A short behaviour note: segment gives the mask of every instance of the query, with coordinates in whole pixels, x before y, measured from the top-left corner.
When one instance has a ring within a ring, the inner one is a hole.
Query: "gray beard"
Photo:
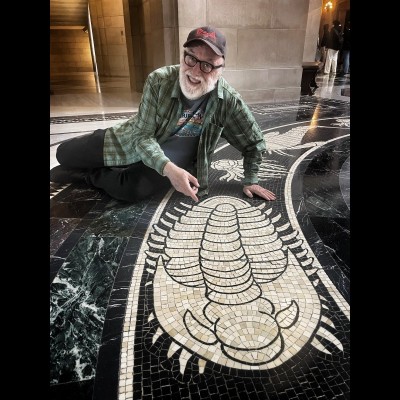
[[[179,74],[179,81],[181,90],[183,94],[187,99],[192,100],[196,100],[208,93],[210,92],[216,87],[217,81],[215,82],[204,83],[202,82],[200,87],[197,89],[189,88],[187,85],[186,77],[182,69],[180,69]]]

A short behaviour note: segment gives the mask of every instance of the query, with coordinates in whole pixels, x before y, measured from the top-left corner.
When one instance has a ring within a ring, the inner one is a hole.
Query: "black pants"
[[[171,187],[169,179],[160,175],[157,171],[140,162],[124,167],[104,167],[103,152],[105,129],[98,129],[92,133],[81,137],[71,139],[60,144],[57,150],[56,157],[61,166],[71,169],[87,170],[87,178],[92,185],[103,190],[112,197],[116,199],[131,202],[138,201],[161,191],[165,191]]]

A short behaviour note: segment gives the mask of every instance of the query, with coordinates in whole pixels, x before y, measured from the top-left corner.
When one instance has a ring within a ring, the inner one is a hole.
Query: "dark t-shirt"
[[[182,168],[193,166],[192,165],[195,160],[199,141],[201,133],[204,115],[206,107],[209,97],[209,93],[196,100],[192,100],[186,99],[182,94],[183,112],[181,117],[178,121],[177,126],[174,132],[166,142],[161,145],[161,147],[167,157],[175,164]]]

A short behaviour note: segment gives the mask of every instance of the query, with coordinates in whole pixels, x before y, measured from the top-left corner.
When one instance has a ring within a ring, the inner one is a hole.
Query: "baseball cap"
[[[226,49],[226,39],[224,35],[220,31],[213,27],[209,26],[203,26],[205,27],[194,28],[189,34],[186,41],[183,45],[183,47],[188,47],[191,42],[196,41],[201,41],[208,45],[217,55],[225,57]]]

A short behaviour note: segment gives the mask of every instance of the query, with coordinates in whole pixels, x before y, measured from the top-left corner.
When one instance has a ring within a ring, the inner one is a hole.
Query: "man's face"
[[[223,68],[214,69],[208,73],[203,72],[200,68],[200,63],[198,62],[193,68],[187,65],[184,60],[184,54],[183,52],[180,62],[179,80],[181,89],[185,97],[191,100],[197,99],[214,89],[218,80],[222,73]],[[224,58],[213,52],[206,44],[193,47],[186,47],[185,52],[190,55],[201,61],[204,61],[214,66],[218,66],[224,64]]]

